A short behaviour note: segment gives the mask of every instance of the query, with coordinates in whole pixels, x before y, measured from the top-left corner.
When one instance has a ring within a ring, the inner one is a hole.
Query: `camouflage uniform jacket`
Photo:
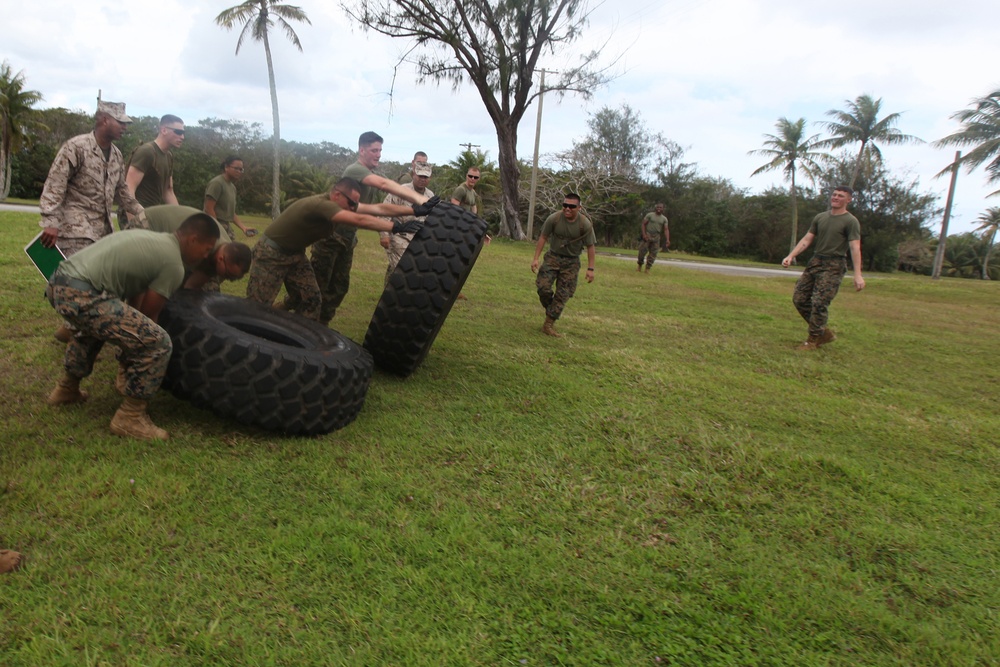
[[[126,188],[124,161],[120,150],[112,144],[107,161],[93,132],[71,138],[63,144],[51,166],[40,198],[41,228],[56,228],[61,238],[86,238],[96,241],[112,232],[111,215],[113,202],[118,200],[128,212],[138,216],[144,209]]]

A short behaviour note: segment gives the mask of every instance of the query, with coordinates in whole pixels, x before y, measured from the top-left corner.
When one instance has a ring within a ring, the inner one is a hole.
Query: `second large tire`
[[[487,223],[458,206],[442,202],[432,210],[424,225],[415,235],[390,277],[367,330],[364,346],[372,355],[377,366],[387,372],[404,377],[411,375],[423,361],[460,292],[482,248],[487,231]]]
[[[317,435],[341,428],[353,421],[362,408],[373,370],[372,357],[352,340],[313,321],[245,299],[209,292],[181,290],[170,299],[158,320],[172,338],[173,351],[164,385],[175,395],[223,417],[292,435]]]

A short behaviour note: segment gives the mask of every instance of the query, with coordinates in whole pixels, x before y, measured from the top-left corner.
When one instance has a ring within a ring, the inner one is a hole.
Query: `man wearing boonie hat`
[[[112,232],[112,206],[116,201],[133,215],[145,222],[145,215],[142,207],[126,187],[124,158],[113,142],[120,139],[132,119],[125,114],[125,103],[98,101],[94,131],[71,138],[62,145],[50,168],[39,203],[41,214],[42,244],[47,247],[57,246],[67,258]],[[63,325],[56,333],[56,338],[66,343],[72,332]]]
[[[385,277],[386,283],[412,239],[415,233],[400,233],[380,232],[380,243],[385,248],[388,259],[388,265]],[[427,186],[432,174],[432,166],[426,162],[414,162],[412,172],[412,181],[405,183],[402,187],[416,192],[429,198],[435,195]],[[388,194],[383,203],[406,206],[408,202],[393,194]],[[412,220],[425,221],[426,216],[420,217],[410,215],[393,218],[402,224]]]

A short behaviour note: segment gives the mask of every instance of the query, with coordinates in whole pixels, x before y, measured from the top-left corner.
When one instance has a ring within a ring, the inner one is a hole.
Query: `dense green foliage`
[[[600,255],[596,282],[581,285],[560,323],[565,339],[546,338],[530,271],[531,246],[496,240],[483,253],[424,365],[407,381],[376,374],[359,420],[342,431],[314,439],[285,438],[215,418],[165,394],[154,398],[150,414],[172,434],[167,444],[113,438],[106,429],[116,404],[114,355],[102,352],[85,405],[55,410],[43,403],[59,371],[62,349],[50,337],[57,321],[20,249],[35,231],[35,216],[0,212],[0,309],[5,335],[0,342],[0,429],[0,546],[25,552],[26,568],[0,578],[0,664],[22,667],[73,665],[677,665],[965,666],[994,664],[1000,651],[997,526],[1000,522],[1000,419],[995,408],[999,316],[995,283],[869,274],[865,292],[842,291],[831,312],[840,340],[812,355],[792,351],[806,329],[789,302],[794,277],[741,278],[657,265],[650,275],[635,273],[633,262]],[[386,257],[371,232],[361,232],[350,293],[334,326],[360,340],[381,290]]]

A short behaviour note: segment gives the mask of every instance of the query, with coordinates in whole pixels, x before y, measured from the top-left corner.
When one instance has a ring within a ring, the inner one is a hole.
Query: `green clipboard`
[[[40,232],[30,243],[25,246],[24,251],[43,277],[48,280],[65,257],[61,250],[56,246],[49,248],[42,245],[41,240],[43,232]]]

